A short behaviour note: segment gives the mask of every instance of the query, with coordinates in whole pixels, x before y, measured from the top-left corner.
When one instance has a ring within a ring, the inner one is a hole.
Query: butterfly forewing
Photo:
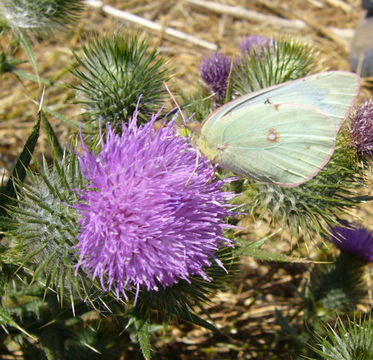
[[[313,107],[332,119],[337,130],[338,130],[350,111],[357,97],[359,91],[360,83],[359,77],[355,74],[349,72],[337,71],[329,72],[320,73],[303,78],[277,85],[251,93],[242,96],[226,104],[215,111],[206,121],[204,125],[208,127],[212,126],[223,117],[238,110],[247,108],[247,106],[269,103],[276,104],[298,104]]]

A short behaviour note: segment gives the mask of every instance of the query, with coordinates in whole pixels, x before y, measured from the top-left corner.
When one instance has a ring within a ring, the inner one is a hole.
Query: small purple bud
[[[351,118],[349,133],[350,145],[354,147],[361,155],[373,155],[373,101],[371,100],[361,105],[352,113]]]
[[[226,95],[228,80],[231,64],[231,58],[227,57],[220,53],[212,53],[209,58],[204,58],[200,70],[200,74],[202,79],[216,95],[217,101],[223,101]]]

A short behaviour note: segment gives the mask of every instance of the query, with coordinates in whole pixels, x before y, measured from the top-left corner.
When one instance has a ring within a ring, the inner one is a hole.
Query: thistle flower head
[[[201,78],[208,86],[215,93],[216,97],[219,101],[224,100],[226,94],[231,64],[231,59],[227,57],[222,54],[217,52],[218,53],[212,53],[209,58],[204,58],[200,70]]]
[[[127,127],[123,124],[121,135],[117,135],[109,124],[106,130],[106,142],[102,141],[102,150],[96,156],[84,146],[79,160],[83,176],[89,181],[88,188],[80,192],[80,203],[74,207],[80,212],[80,231],[78,238],[79,266],[94,278],[99,278],[104,289],[114,289],[117,295],[121,292],[126,297],[125,291],[135,287],[137,294],[141,287],[145,290],[158,290],[159,286],[166,287],[194,275],[209,279],[203,269],[212,265],[212,259],[219,263],[213,254],[223,245],[231,245],[231,242],[222,236],[223,229],[228,226],[222,221],[229,213],[225,200],[233,195],[219,191],[224,181],[213,182],[214,170],[208,161],[202,158],[196,159],[196,151],[188,145],[185,139],[178,136],[171,123],[154,131],[155,116],[145,125],[137,126],[137,112]]]
[[[313,67],[313,49],[306,44],[289,39],[279,41],[275,41],[268,39],[266,44],[256,44],[246,41],[241,44],[242,56],[235,64],[233,77],[234,79],[233,87],[236,92],[241,95],[267,87],[306,76]],[[259,49],[259,54],[255,48]]]
[[[361,155],[373,155],[373,101],[371,100],[359,106],[353,113],[351,117],[349,132],[350,145],[356,149]]]
[[[93,285],[83,271],[75,272],[73,267],[77,262],[76,251],[74,247],[77,243],[76,239],[78,232],[76,211],[70,206],[78,200],[76,192],[72,190],[83,186],[76,156],[64,152],[62,160],[55,159],[52,168],[46,160],[41,164],[35,164],[38,170],[37,175],[28,170],[28,177],[30,185],[22,184],[21,190],[18,196],[17,206],[11,207],[12,220],[9,220],[9,231],[8,235],[21,251],[17,252],[18,261],[34,271],[33,281],[37,280],[47,288],[55,290],[60,299],[69,298],[80,298],[92,303],[98,296],[97,285]]]
[[[350,200],[361,186],[363,180],[355,152],[349,147],[343,146],[345,140],[339,136],[337,140],[337,147],[332,157],[326,166],[312,179],[294,188],[285,188],[274,184],[258,183],[246,179],[238,189],[243,194],[236,197],[235,202],[245,204],[245,210],[259,220],[266,214],[270,215],[272,224],[280,224],[283,228],[287,227],[292,237],[312,238],[317,234],[328,232],[330,227],[336,225],[336,218],[341,217],[357,205],[357,202]]]
[[[83,2],[79,0],[3,0],[0,3],[0,13],[6,20],[9,25],[14,28],[18,28],[31,31],[40,34],[49,33],[57,28],[63,28],[69,26],[74,21],[75,21],[83,7]]]
[[[308,359],[312,360],[321,359],[330,360],[372,360],[373,342],[373,328],[371,315],[368,316],[360,316],[359,318],[349,319],[346,324],[339,318],[334,329],[329,325],[326,334],[322,336],[316,333],[315,336],[319,343],[317,347],[312,347],[317,357]]]
[[[75,87],[79,94],[78,101],[85,105],[89,117],[87,125],[90,133],[98,134],[99,119],[105,118],[105,122],[113,124],[120,128],[122,123],[128,123],[137,108],[137,99],[142,95],[138,118],[138,122],[146,122],[159,106],[163,100],[166,93],[163,85],[169,78],[164,58],[160,57],[156,49],[149,51],[149,45],[145,40],[141,41],[135,36],[115,34],[115,35],[96,38],[83,47],[84,57],[75,56],[82,70],[73,70],[72,73],[80,80],[80,84]]]
[[[356,227],[351,225],[346,222],[342,222],[341,226],[336,226],[332,229],[332,233],[331,240],[341,251],[349,253],[368,262],[368,263],[373,262],[373,234],[362,226]]]
[[[247,37],[239,44],[242,56],[247,54],[251,52],[249,51],[255,51],[259,50],[259,54],[261,53],[260,50],[261,48],[266,46],[272,42],[271,38],[258,35],[251,35]]]

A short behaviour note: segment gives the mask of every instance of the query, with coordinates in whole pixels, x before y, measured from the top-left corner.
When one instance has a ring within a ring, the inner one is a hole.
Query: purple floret
[[[350,144],[362,155],[373,155],[373,101],[368,101],[358,107],[354,112],[351,117],[350,129]]]
[[[241,54],[244,55],[248,54],[251,51],[257,51],[259,48],[259,54],[261,54],[261,48],[268,46],[272,41],[272,39],[267,37],[256,35],[251,35],[247,37],[239,44],[239,46],[241,50]]]
[[[336,226],[331,230],[332,234],[331,241],[342,251],[350,253],[357,257],[362,259],[369,263],[373,261],[373,237],[371,232],[361,226],[355,227],[345,222],[342,223],[343,226]]]
[[[220,53],[212,53],[209,58],[204,58],[200,70],[201,78],[209,87],[215,94],[218,101],[223,101],[226,95],[227,87],[231,64],[231,59],[225,56]]]
[[[197,152],[188,143],[185,139],[177,135],[173,126],[169,123],[154,131],[154,126],[157,116],[153,116],[150,122],[143,126],[137,126],[137,113],[127,127],[123,124],[121,136],[116,134],[109,124],[106,129],[106,143],[101,138],[102,150],[96,155],[84,146],[78,161],[83,175],[89,182],[88,188],[79,193],[80,203],[74,207],[80,212],[78,243],[79,262],[78,266],[94,278],[99,277],[103,290],[114,289],[118,297],[121,292],[127,299],[125,291],[131,289],[159,290],[159,286],[168,287],[182,279],[188,281],[191,276],[198,275],[209,281],[204,269],[212,265],[212,260],[223,266],[213,254],[222,246],[232,246],[232,242],[223,237],[223,230],[229,226],[223,221],[230,213],[226,201],[232,197],[231,193],[221,192],[221,187],[226,181],[214,181],[214,168],[202,156],[196,161]]]

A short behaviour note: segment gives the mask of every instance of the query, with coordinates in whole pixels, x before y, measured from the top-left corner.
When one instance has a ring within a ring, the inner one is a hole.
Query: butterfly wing
[[[349,72],[337,71],[319,73],[303,78],[277,85],[251,93],[242,96],[226,104],[218,109],[205,120],[204,125],[206,128],[213,127],[215,123],[230,113],[246,108],[253,105],[269,103],[276,104],[297,104],[309,106],[317,109],[332,120],[337,130],[338,131],[351,109],[357,97],[360,86],[360,81],[357,75]]]
[[[302,105],[284,104],[268,104],[253,105],[229,113],[217,121],[213,127],[202,127],[200,146],[202,152],[222,167],[235,173],[250,177],[258,181],[269,182],[284,186],[296,186],[308,180],[318,173],[325,165],[334,151],[336,132],[333,121],[321,112],[316,109]]]
[[[350,111],[357,97],[360,85],[358,75],[347,72],[336,71],[321,73],[267,88],[240,97],[219,108],[202,123],[201,136],[198,145],[204,154],[222,167],[242,175],[251,177],[259,181],[270,182],[284,186],[296,186],[315,176],[326,164],[334,151],[336,134]]]

